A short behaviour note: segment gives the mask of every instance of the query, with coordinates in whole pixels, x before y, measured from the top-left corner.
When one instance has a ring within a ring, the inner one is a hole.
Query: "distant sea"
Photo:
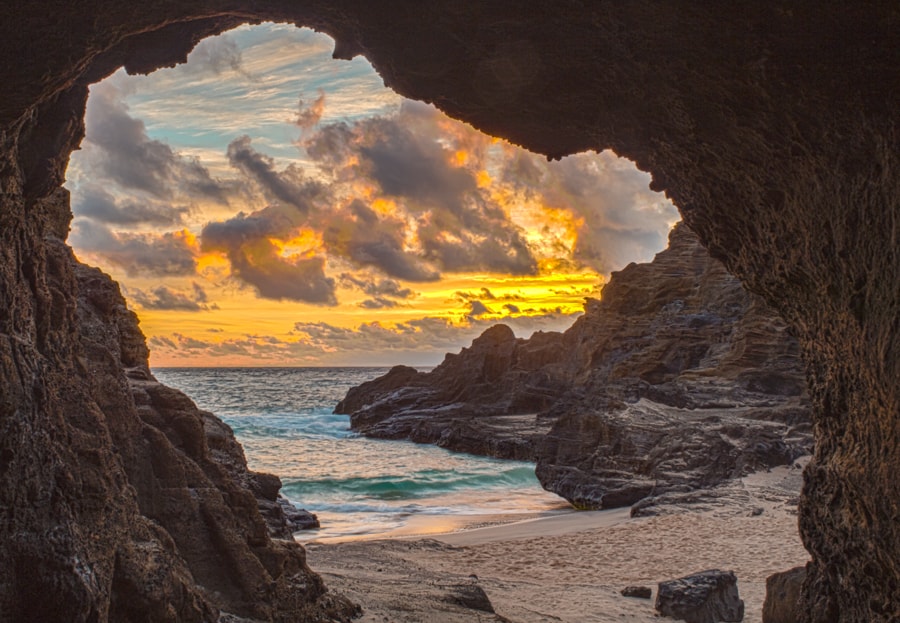
[[[295,505],[317,514],[323,527],[318,531],[297,534],[299,539],[367,537],[400,530],[413,520],[468,515],[546,512],[564,507],[564,501],[540,488],[531,463],[504,461],[452,452],[433,446],[401,441],[367,439],[350,431],[348,416],[331,413],[350,388],[385,373],[388,368],[154,368],[153,373],[161,383],[183,390],[200,408],[213,412],[230,425],[243,445],[250,469],[277,474],[283,481],[282,493]]]

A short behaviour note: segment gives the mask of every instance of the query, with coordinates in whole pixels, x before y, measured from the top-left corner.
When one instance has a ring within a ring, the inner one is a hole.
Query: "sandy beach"
[[[627,508],[608,511],[558,513],[540,517],[531,516],[510,522],[510,516],[465,518],[454,525],[431,525],[426,517],[385,538],[334,543],[307,543],[310,566],[323,575],[329,587],[348,596],[363,607],[362,622],[464,621],[571,622],[658,621],[653,606],[657,582],[712,568],[735,571],[746,610],[745,621],[760,622],[767,575],[805,563],[808,558],[797,533],[796,501],[800,480],[799,466],[753,475],[716,490],[710,501],[688,507],[666,506],[656,516],[631,518]],[[622,597],[619,590],[630,585],[643,585],[653,588],[652,600]],[[482,589],[496,613],[487,612],[476,587]]]

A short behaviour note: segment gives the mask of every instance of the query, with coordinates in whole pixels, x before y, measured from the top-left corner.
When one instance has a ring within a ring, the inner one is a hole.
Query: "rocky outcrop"
[[[762,616],[762,623],[796,623],[802,619],[802,607],[799,602],[803,583],[806,578],[806,567],[796,567],[787,571],[771,575],[766,580],[766,593]]]
[[[534,460],[537,441],[548,432],[552,421],[539,416],[566,391],[568,385],[565,373],[558,365],[563,359],[563,345],[560,334],[550,333],[537,334],[530,340],[517,339],[506,325],[495,325],[487,330],[458,355],[448,354],[442,364],[429,373],[422,373],[405,366],[396,366],[383,376],[351,389],[335,409],[336,413],[351,414],[351,428],[368,436],[431,443],[459,451],[511,459]]]
[[[256,620],[336,620],[354,611],[341,597],[327,594],[319,577],[306,566],[304,550],[294,541],[271,539],[254,491],[264,498],[277,493],[265,475],[249,472],[242,450],[226,424],[197,408],[187,395],[156,382],[146,365],[148,352],[135,315],[127,309],[117,286],[99,270],[80,265],[52,229],[40,242],[43,269],[34,285],[44,303],[31,309],[45,350],[37,368],[29,368],[20,352],[33,346],[4,337],[4,368],[30,377],[31,396],[21,396],[16,414],[4,413],[3,525],[29,527],[2,540],[2,584],[15,592],[2,594],[2,620],[214,621],[224,612]],[[23,457],[8,444],[29,444],[34,456]],[[63,355],[70,358],[69,367],[54,372],[53,362]],[[54,207],[68,211],[67,195],[59,193]],[[49,507],[57,508],[55,517],[35,514]],[[49,577],[55,583],[53,592],[40,589]],[[6,291],[14,302],[23,293]],[[32,468],[17,472],[26,459]],[[7,377],[4,388],[16,387]],[[3,393],[7,409],[11,394]]]
[[[106,619],[113,554],[135,525],[126,486],[84,386],[87,380],[73,336],[78,333],[72,279],[53,282],[55,260],[44,239],[66,215],[46,206],[60,185],[69,153],[80,141],[87,86],[121,67],[146,72],[181,61],[199,39],[248,21],[273,20],[315,27],[334,36],[339,59],[364,53],[389,85],[404,95],[434,103],[456,118],[549,156],[610,148],[653,174],[653,188],[666,191],[715,257],[784,316],[796,334],[806,361],[817,441],[800,508],[800,530],[812,557],[801,610],[808,621],[893,621],[898,616],[900,587],[900,486],[895,475],[900,464],[900,254],[896,253],[900,170],[900,92],[900,15],[894,2],[840,3],[635,2],[598,4],[568,1],[530,5],[528,12],[513,4],[418,2],[416,9],[350,0],[212,0],[201,3],[135,3],[94,0],[83,3],[4,3],[0,10],[4,95],[0,104],[0,457],[0,559],[0,609],[20,618],[41,618],[21,605],[50,609],[64,603],[69,620]],[[182,574],[159,575],[176,584]],[[100,512],[100,499],[113,501]]]
[[[663,616],[685,621],[689,623],[702,623],[739,622],[743,620],[744,610],[744,602],[740,600],[737,585],[737,579],[734,573],[717,570],[709,570],[676,579],[659,583],[655,608]]]
[[[708,257],[691,233],[681,225],[672,231],[669,247],[648,264],[633,264],[612,276],[601,297],[569,331],[576,371],[572,392],[550,410],[555,424],[537,447],[537,475],[543,485],[581,507],[598,508],[631,505],[648,496],[706,488],[755,470],[786,464],[811,450],[811,432],[798,346],[783,323],[760,299],[746,292],[718,261]]]
[[[518,339],[504,324],[491,327],[459,354],[449,354],[441,365],[426,374],[400,365],[380,378],[351,389],[335,411],[350,414],[352,428],[370,436],[409,439],[478,454],[537,460],[537,474],[544,486],[581,508],[607,508],[631,505],[648,496],[706,488],[755,470],[786,464],[811,451],[811,428],[798,345],[777,315],[711,258],[687,228],[680,224],[672,231],[669,247],[648,264],[633,264],[612,276],[599,301],[589,299],[585,314],[565,333],[538,333],[529,339]]]

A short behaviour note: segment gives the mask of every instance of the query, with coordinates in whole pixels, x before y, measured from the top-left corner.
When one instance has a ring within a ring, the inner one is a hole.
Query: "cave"
[[[197,41],[247,22],[277,21],[315,28],[335,38],[335,58],[364,55],[398,94],[431,103],[455,118],[553,159],[587,150],[611,149],[653,175],[653,189],[666,192],[714,257],[782,314],[801,343],[814,410],[816,455],[805,471],[799,521],[801,536],[812,558],[801,597],[809,621],[892,621],[900,618],[900,490],[894,473],[900,465],[900,52],[900,8],[890,1],[824,6],[819,3],[653,3],[451,4],[429,1],[414,5],[310,0],[213,0],[202,3],[12,3],[2,9],[5,96],[0,107],[0,483],[1,554],[0,617],[9,620],[214,620],[221,594],[194,584],[183,558],[222,556],[194,542],[195,552],[181,551],[163,527],[143,516],[126,468],[152,457],[153,433],[120,416],[129,409],[125,370],[141,358],[141,337],[130,332],[111,285],[73,264],[63,242],[70,214],[66,193],[60,189],[69,155],[82,139],[87,87],[122,67],[140,74],[183,61]],[[257,534],[238,557],[240,572],[219,582],[242,589],[248,616],[274,620],[292,608],[293,617],[327,620],[320,585],[306,572],[301,548],[282,547]],[[229,485],[224,504],[175,508],[173,512],[196,513],[224,543],[234,525],[256,521],[243,492]],[[84,314],[76,299],[86,283],[97,314]],[[170,476],[160,464],[135,471],[160,480]],[[252,582],[267,573],[282,578],[264,586]],[[200,471],[219,474],[208,460]],[[308,577],[302,587],[286,578]]]

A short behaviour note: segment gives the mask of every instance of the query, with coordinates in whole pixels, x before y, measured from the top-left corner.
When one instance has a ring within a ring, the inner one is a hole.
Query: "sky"
[[[552,162],[451,119],[429,105],[404,99],[388,89],[365,59],[332,60],[333,41],[325,35],[287,25],[245,26],[201,42],[183,65],[138,77],[119,72],[90,88],[84,143],[72,156],[67,174],[74,216],[69,241],[79,260],[99,267],[116,279],[148,338],[152,366],[292,366],[437,365],[446,352],[456,352],[493,323],[504,322],[523,338],[536,331],[565,330],[582,311],[585,297],[596,297],[609,274],[633,261],[646,261],[663,248],[678,212],[664,196],[649,190],[650,176],[610,152],[580,154]]]

